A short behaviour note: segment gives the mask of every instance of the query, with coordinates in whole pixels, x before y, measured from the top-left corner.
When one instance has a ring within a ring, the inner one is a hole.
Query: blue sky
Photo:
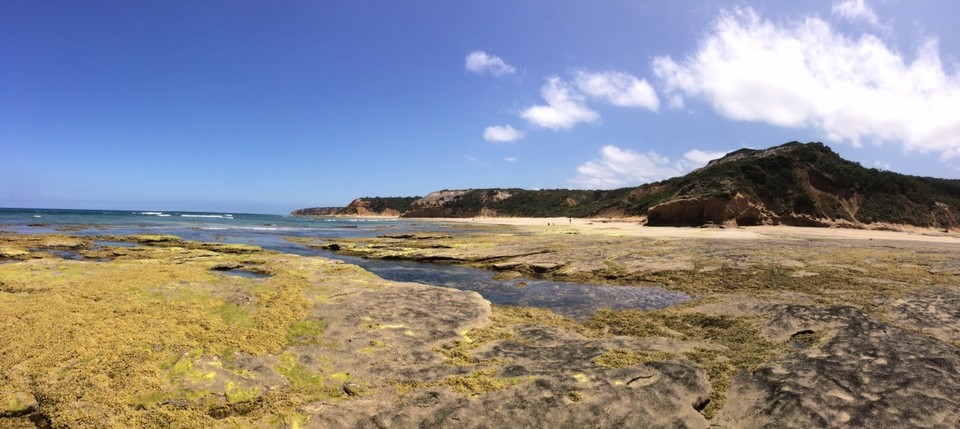
[[[163,209],[282,213],[305,206],[344,205],[356,196],[421,195],[440,189],[495,187],[550,188],[606,188],[635,185],[682,174],[723,153],[745,147],[762,148],[790,141],[823,141],[845,157],[869,166],[911,174],[960,178],[960,32],[954,23],[960,7],[951,1],[847,0],[790,2],[702,1],[510,1],[136,2],[0,1],[0,207]]]

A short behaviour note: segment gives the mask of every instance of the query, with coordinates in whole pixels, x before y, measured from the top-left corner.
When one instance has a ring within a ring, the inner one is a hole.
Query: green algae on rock
[[[518,228],[503,234],[449,234],[340,241],[347,252],[360,248],[369,257],[401,254],[412,259],[431,258],[548,278],[624,284],[654,282],[700,295],[698,300],[660,311],[602,311],[583,324],[540,309],[493,306],[473,292],[386,281],[355,266],[321,258],[281,254],[260,249],[209,245],[170,238],[147,240],[134,247],[93,247],[84,240],[66,236],[0,235],[0,247],[20,256],[0,269],[0,426],[31,427],[36,420],[57,427],[245,427],[482,426],[505,420],[518,426],[723,427],[763,426],[781,422],[794,426],[948,426],[956,421],[960,388],[960,322],[953,308],[960,294],[956,246],[926,243],[772,239],[761,242],[657,239]],[[41,249],[43,243],[79,241],[81,260],[66,260]],[[225,276],[213,270],[237,268],[271,274],[261,279]]]
[[[906,419],[933,427],[959,417],[957,412],[941,413],[943,409],[958,409],[956,376],[943,383],[931,383],[935,373],[955,373],[960,366],[960,314],[952,310],[960,294],[960,265],[955,244],[917,241],[815,239],[771,236],[755,240],[683,238],[651,238],[585,230],[571,235],[565,228],[504,227],[510,234],[484,232],[418,239],[385,237],[338,240],[341,252],[370,258],[394,258],[455,263],[555,280],[620,284],[657,284],[701,297],[697,301],[654,312],[628,310],[599,312],[578,333],[596,342],[610,335],[634,337],[636,344],[594,342],[595,352],[579,355],[602,369],[634,369],[678,361],[702,370],[711,388],[708,399],[696,404],[697,411],[722,427],[739,427],[743,421],[764,425],[787,417],[797,426],[826,424],[812,415],[833,416],[833,421],[871,425]],[[465,334],[470,339],[440,350],[451,366],[480,368],[501,366],[541,351],[524,343],[543,345],[547,338],[559,335],[586,348],[589,343],[540,328],[511,326],[496,322]],[[872,370],[883,374],[883,381],[866,377],[863,387],[845,386],[841,393],[828,381],[858,378],[858,356],[877,356],[877,362],[916,366],[909,372],[888,371],[883,365]],[[880,391],[898,383],[919,397],[931,397],[926,403],[914,401],[885,402],[885,415],[863,413],[870,403],[885,397]],[[824,399],[817,405],[788,393],[772,394],[782,388],[796,389]],[[935,369],[912,360],[919,355],[939,356]],[[787,401],[780,409],[766,405],[777,397]],[[589,383],[595,377],[582,371],[572,374]],[[592,397],[575,388],[576,399]],[[928,417],[919,417],[918,409],[926,410]],[[646,375],[629,384],[638,386]],[[525,374],[515,370],[504,375]]]

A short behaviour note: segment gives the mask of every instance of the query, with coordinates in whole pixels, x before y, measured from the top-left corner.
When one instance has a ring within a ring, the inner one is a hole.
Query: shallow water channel
[[[587,319],[599,309],[639,309],[648,310],[662,308],[689,300],[691,296],[678,292],[668,291],[659,287],[595,285],[520,278],[504,281],[494,279],[495,272],[476,268],[455,265],[386,260],[375,260],[341,255],[327,251],[316,251],[317,255],[357,265],[387,280],[403,282],[411,282],[477,292],[494,304],[514,306],[524,306],[546,308],[565,316],[580,320]]]
[[[190,240],[253,244],[272,250],[309,256],[321,256],[357,265],[387,280],[416,283],[474,291],[495,304],[546,308],[564,316],[584,320],[600,309],[639,309],[646,310],[662,308],[693,299],[686,294],[666,290],[659,287],[598,285],[540,280],[522,277],[507,281],[493,279],[496,272],[475,268],[455,265],[404,261],[365,259],[337,254],[331,251],[311,249],[284,239],[290,233],[271,231],[214,231],[223,234],[214,236],[212,231],[181,228],[157,231],[125,230],[108,230],[117,235],[140,233],[169,233]],[[65,259],[83,259],[82,255],[72,250],[42,249]],[[114,246],[127,247],[139,244],[121,241],[94,241],[95,247]],[[226,270],[222,274],[259,278],[263,275],[239,270]],[[390,230],[403,231],[413,229],[414,225],[402,224]],[[95,235],[104,233],[97,228],[78,235]],[[379,228],[359,232],[355,235],[378,233]],[[345,233],[337,236],[352,236],[356,231],[344,229]],[[316,232],[306,231],[300,235],[311,236]],[[28,232],[44,232],[45,230],[34,231],[28,228]]]

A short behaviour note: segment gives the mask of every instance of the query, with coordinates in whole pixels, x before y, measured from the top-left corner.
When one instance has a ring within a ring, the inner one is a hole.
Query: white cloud
[[[510,156],[512,157],[505,157],[504,160],[505,161],[509,163],[514,163],[518,161],[518,158],[516,157]]]
[[[640,184],[672,177],[679,174],[679,170],[666,158],[652,151],[642,153],[621,149],[612,145],[607,145],[600,150],[599,157],[585,163],[577,168],[578,176],[570,180],[574,184],[585,188],[598,189],[608,189]]]
[[[523,133],[515,129],[510,124],[505,126],[490,126],[485,128],[483,135],[484,139],[491,142],[502,142],[504,143],[516,141],[524,137]]]
[[[578,175],[569,181],[574,185],[582,188],[593,189],[609,189],[630,186],[634,186],[678,176],[704,165],[709,161],[724,156],[723,152],[707,152],[696,149],[688,151],[681,160],[674,162],[652,151],[641,153],[611,145],[607,145],[600,149],[599,156],[583,164],[577,168]]]
[[[960,73],[945,71],[940,59],[936,40],[928,40],[911,63],[876,36],[865,34],[854,40],[837,33],[826,22],[813,17],[790,25],[779,25],[763,19],[750,8],[729,13],[722,13],[695,53],[678,62],[669,57],[656,57],[653,62],[654,71],[670,95],[677,94],[707,100],[719,114],[734,120],[764,122],[781,127],[817,129],[830,141],[848,141],[857,146],[863,140],[900,143],[907,151],[939,152],[944,160],[960,154]]]
[[[570,88],[568,84],[556,76],[551,76],[541,89],[541,94],[548,105],[537,105],[526,109],[519,115],[533,125],[554,130],[568,129],[581,122],[593,123],[599,120],[599,115],[583,104],[583,96]]]
[[[670,96],[668,103],[671,108],[677,110],[684,108],[684,101],[682,96],[674,94]]]
[[[466,56],[465,61],[465,66],[467,70],[478,74],[488,73],[498,77],[507,74],[512,74],[516,72],[516,68],[508,64],[499,57],[488,54],[482,51],[475,51]]]
[[[621,107],[643,107],[656,112],[659,108],[659,100],[656,93],[652,87],[645,79],[641,80],[634,76],[623,72],[604,72],[600,73],[578,72],[575,77],[576,86],[588,97],[601,99],[613,105]]]
[[[484,167],[488,167],[492,166],[487,162],[484,162],[477,158],[477,157],[470,155],[465,155],[464,157],[468,162],[479,165]]]
[[[713,160],[718,159],[726,155],[726,152],[708,152],[697,149],[693,149],[684,154],[684,159],[696,166],[702,166]]]
[[[879,20],[877,16],[870,6],[865,3],[865,0],[846,0],[834,3],[831,10],[833,14],[838,15],[848,20],[853,22],[861,20],[873,26],[878,27],[880,26]]]

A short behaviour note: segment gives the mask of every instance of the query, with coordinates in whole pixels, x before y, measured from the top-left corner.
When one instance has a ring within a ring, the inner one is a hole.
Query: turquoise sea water
[[[690,299],[687,295],[654,287],[593,285],[520,278],[509,281],[494,280],[491,271],[462,266],[396,261],[368,260],[340,255],[328,251],[311,249],[300,244],[290,242],[283,237],[303,237],[332,239],[370,236],[413,231],[443,232],[453,230],[462,233],[471,233],[470,225],[425,221],[393,219],[309,218],[279,215],[161,211],[74,210],[46,209],[0,209],[0,230],[22,233],[60,233],[82,235],[170,234],[189,240],[252,244],[281,252],[338,259],[360,266],[388,280],[411,282],[476,291],[494,304],[541,307],[582,320],[601,308],[624,309],[650,309],[666,307]],[[525,287],[517,287],[518,282],[527,282]]]

